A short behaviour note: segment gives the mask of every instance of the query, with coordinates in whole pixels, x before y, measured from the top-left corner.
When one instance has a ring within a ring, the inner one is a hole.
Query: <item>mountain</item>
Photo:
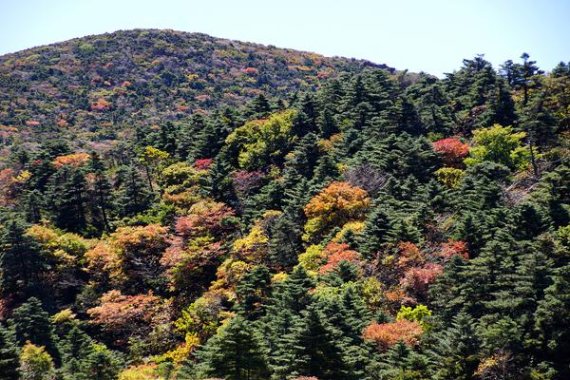
[[[207,35],[166,30],[131,30],[79,38],[64,42],[30,49],[0,57],[0,123],[4,140],[15,134],[33,138],[41,133],[74,136],[80,135],[92,141],[109,139],[124,128],[131,128],[135,125],[153,125],[169,120],[183,120],[196,113],[207,113],[216,108],[241,106],[262,93],[268,98],[287,98],[300,91],[319,89],[322,82],[343,72],[355,73],[366,67],[393,70],[384,65],[378,65],[367,61],[335,57],[326,57],[317,54],[211,37]]]

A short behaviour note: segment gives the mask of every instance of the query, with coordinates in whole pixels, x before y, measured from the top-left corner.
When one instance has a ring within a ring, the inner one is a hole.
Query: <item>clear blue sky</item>
[[[439,75],[459,68],[462,58],[469,58],[481,53],[496,66],[508,59],[516,60],[525,50],[544,70],[550,70],[560,61],[570,61],[570,0],[330,0],[135,0],[0,0],[0,54],[86,35],[136,28],[162,28],[205,33],[215,36],[311,51],[327,55],[337,55],[367,59],[401,69],[420,70]]]

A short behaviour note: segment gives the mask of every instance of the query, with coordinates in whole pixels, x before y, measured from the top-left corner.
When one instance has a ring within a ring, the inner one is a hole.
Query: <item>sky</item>
[[[48,44],[82,36],[135,28],[158,28],[207,33],[213,36],[314,52],[330,56],[354,57],[416,72],[423,71],[440,76],[444,73],[459,69],[463,59],[482,54],[496,67],[508,59],[518,61],[521,54],[527,51],[542,69],[549,71],[560,61],[570,62],[570,0],[298,0],[274,1],[266,0],[21,0],[0,0],[0,55],[36,46]]]

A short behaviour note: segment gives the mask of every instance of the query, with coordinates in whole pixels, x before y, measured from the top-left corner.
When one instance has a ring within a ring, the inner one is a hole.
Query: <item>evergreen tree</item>
[[[9,321],[9,325],[14,331],[16,339],[21,345],[29,341],[36,345],[45,347],[47,351],[54,359],[57,365],[59,362],[59,353],[56,342],[56,338],[49,318],[49,314],[43,309],[42,304],[37,298],[32,297],[25,303],[14,310],[12,317]]]
[[[105,168],[98,154],[94,152],[91,155],[90,169],[94,176],[92,204],[94,219],[94,223],[100,230],[102,229],[108,232],[111,230],[110,221],[110,212],[112,209],[112,200],[111,195],[112,187],[105,174]]]
[[[551,361],[558,372],[558,378],[562,379],[570,376],[570,331],[567,326],[570,326],[570,266],[566,265],[555,270],[552,277],[552,283],[544,292],[544,298],[539,301],[535,317],[535,328],[538,334],[538,340],[539,346],[538,353],[541,359],[547,361]]]
[[[96,344],[91,351],[82,362],[81,367],[81,371],[86,374],[86,379],[101,380],[113,380],[117,379],[120,364],[114,354],[104,346],[100,344]]]
[[[293,218],[289,213],[283,213],[270,227],[269,255],[271,265],[279,269],[287,269],[293,267],[297,262],[297,258],[302,249],[302,238],[301,240],[302,231],[301,227]]]
[[[289,338],[292,344],[289,348],[292,352],[288,354],[284,353],[285,357],[290,357],[291,361],[288,364],[288,372],[293,375],[314,376],[322,380],[347,379],[353,378],[348,371],[348,366],[344,361],[344,356],[341,338],[341,333],[332,326],[328,324],[325,318],[319,310],[314,306],[310,306],[301,313],[301,316],[291,330]]]
[[[18,378],[19,356],[19,351],[13,332],[6,328],[0,325],[0,380],[12,380]]]
[[[242,316],[236,316],[229,321],[227,325],[223,326],[215,336],[211,338],[203,348],[198,355],[202,360],[204,367],[202,370],[206,375],[222,377],[229,380],[266,380],[268,376],[268,370],[262,346],[257,334],[250,324]]]
[[[41,248],[31,237],[26,234],[23,225],[16,220],[12,220],[5,225],[2,232],[0,243],[0,290],[3,298],[13,297],[17,300],[23,300],[33,295],[44,295],[44,274],[49,268],[47,260]]]
[[[119,168],[115,185],[115,190],[114,194],[115,206],[119,217],[126,217],[133,216],[147,209],[150,205],[152,198],[152,196],[148,188],[137,169],[133,165],[125,166]]]
[[[238,305],[237,309],[249,320],[255,320],[262,316],[263,312],[261,305],[265,304],[269,295],[269,285],[271,280],[269,270],[264,266],[257,266],[246,274],[236,288],[236,296],[238,300]]]
[[[50,180],[50,185],[48,191],[48,196],[50,199],[51,210],[54,216],[54,223],[60,228],[75,232],[82,231],[87,227],[87,213],[86,206],[87,198],[85,177],[81,170],[64,167],[58,170]]]
[[[431,344],[429,354],[433,358],[432,369],[433,379],[444,380],[468,380],[472,379],[479,363],[479,355],[481,343],[478,339],[476,329],[477,325],[475,320],[465,313],[460,313],[452,318],[451,325],[434,334],[429,341]]]
[[[89,336],[82,331],[78,326],[73,326],[60,343],[60,349],[62,360],[62,366],[61,371],[63,375],[64,379],[72,379],[85,380],[90,379],[91,374],[84,371],[86,362],[85,361],[93,351],[93,343]]]

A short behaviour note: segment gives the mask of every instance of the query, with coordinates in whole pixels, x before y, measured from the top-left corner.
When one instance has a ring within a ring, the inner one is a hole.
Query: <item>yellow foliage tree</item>
[[[305,233],[303,237],[304,241],[314,241],[320,239],[334,227],[343,227],[347,222],[361,221],[364,217],[370,205],[370,199],[366,191],[358,187],[352,185],[346,182],[334,182],[310,200],[310,202],[305,206],[304,210],[308,220],[304,227]]]

